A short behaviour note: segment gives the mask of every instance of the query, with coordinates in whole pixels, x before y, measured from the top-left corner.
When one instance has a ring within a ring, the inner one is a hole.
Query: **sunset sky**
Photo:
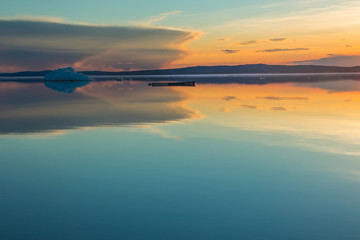
[[[161,0],[151,1],[143,1],[89,0],[85,1],[3,0],[0,9],[0,72],[11,72],[27,70],[43,70],[66,66],[72,66],[79,70],[107,70],[114,71],[181,67],[203,65],[229,65],[262,63],[271,64],[308,64],[350,66],[360,65],[360,2],[349,0],[342,1],[328,0],[273,0],[269,1],[259,0],[248,1],[238,0],[226,0],[214,2],[185,0],[177,2]]]

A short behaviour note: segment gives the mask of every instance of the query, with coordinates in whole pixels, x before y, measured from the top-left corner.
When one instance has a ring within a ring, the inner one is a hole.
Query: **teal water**
[[[360,166],[358,130],[359,99],[356,92],[335,91],[312,85],[307,87],[289,84],[259,86],[199,84],[194,88],[169,87],[153,88],[142,82],[96,82],[65,92],[68,86],[50,88],[41,83],[0,83],[0,111],[0,239],[226,239],[360,239]],[[280,103],[260,98],[270,95],[283,98],[281,107],[288,111],[278,111]],[[341,98],[351,105],[338,106],[337,98]],[[291,93],[295,100],[284,100]],[[224,100],[221,96],[229,96]]]

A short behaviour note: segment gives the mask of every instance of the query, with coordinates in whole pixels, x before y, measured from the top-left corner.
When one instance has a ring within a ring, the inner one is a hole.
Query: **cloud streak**
[[[269,49],[259,50],[256,52],[264,52],[268,53],[281,52],[299,51],[303,51],[310,50],[309,48],[275,48],[273,49]]]
[[[283,41],[287,40],[287,38],[273,38],[268,40],[275,42]]]
[[[154,16],[147,21],[147,22],[145,23],[150,25],[150,24],[164,20],[168,17],[172,15],[176,15],[182,12],[181,10],[174,10],[174,11],[162,13],[158,15]]]
[[[231,49],[227,49],[223,50],[220,50],[220,52],[227,54],[232,54],[237,53],[241,50]]]
[[[228,41],[231,39],[229,38],[220,38],[222,39],[217,39],[216,42],[223,42]]]
[[[296,64],[313,65],[311,64],[318,65],[337,66],[351,67],[352,66],[360,66],[360,55],[336,55],[330,54],[326,57],[318,59],[314,59],[299,61],[292,62],[292,63]]]
[[[309,98],[305,97],[281,97],[271,96],[267,96],[265,97],[255,97],[258,99],[273,100],[309,100]]]
[[[112,26],[88,25],[62,23],[42,21],[16,20],[0,20],[0,57],[1,71],[6,71],[6,69],[27,70],[37,70],[50,69],[62,66],[75,66],[81,70],[122,70],[137,69],[160,68],[186,55],[184,45],[198,36],[197,32],[156,27]]]
[[[251,45],[256,44],[259,42],[256,40],[251,40],[249,41],[245,41],[238,44],[242,45]]]

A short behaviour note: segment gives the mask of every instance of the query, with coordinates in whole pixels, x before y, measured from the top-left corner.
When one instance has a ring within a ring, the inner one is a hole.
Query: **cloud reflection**
[[[186,97],[182,94],[171,89],[165,89],[149,88],[146,84],[126,82],[95,82],[80,89],[71,94],[65,94],[47,89],[40,83],[17,83],[11,88],[5,87],[7,83],[0,83],[0,110],[2,114],[0,116],[0,134],[22,134],[31,133],[54,132],[61,130],[89,127],[108,126],[115,126],[139,124],[158,123],[183,120],[194,117],[196,112],[186,107],[182,102]]]
[[[279,106],[281,107],[278,106],[276,107],[271,107],[270,110],[279,111],[287,111],[287,108],[283,107]]]
[[[313,151],[360,156],[360,105],[359,90],[354,90],[358,81],[344,81],[340,79],[337,83],[347,88],[353,87],[353,91],[339,91],[333,92],[314,86],[289,83],[260,85],[238,84],[201,84],[195,89],[191,89],[192,106],[198,106],[198,110],[208,118],[199,121],[197,125],[193,127],[188,135],[194,135],[206,138],[222,138],[233,141],[260,142],[265,144],[292,147],[308,151]],[[241,101],[224,101],[224,96],[241,96]],[[281,104],[275,106],[274,101]],[[185,91],[188,89],[180,89]]]

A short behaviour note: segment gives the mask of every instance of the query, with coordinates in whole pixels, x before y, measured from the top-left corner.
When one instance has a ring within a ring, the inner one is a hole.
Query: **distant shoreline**
[[[285,74],[347,74],[360,74],[360,66],[350,67],[327,66],[311,65],[277,65],[255,64],[249,65],[225,66],[200,66],[183,68],[151,70],[131,71],[112,72],[104,71],[79,71],[79,72],[89,76],[121,76],[125,77],[132,76],[165,76],[186,75],[192,75],[197,76],[218,74],[219,75],[228,75],[253,74],[276,74],[280,75]],[[30,71],[11,73],[0,73],[0,77],[21,77],[19,76],[28,77],[39,77],[43,76],[51,70],[46,70],[44,71]]]
[[[149,74],[139,75],[135,74],[131,75],[131,74],[127,75],[117,74],[109,75],[103,74],[105,75],[94,75],[86,74],[91,77],[95,77],[99,79],[104,78],[116,78],[119,80],[128,80],[131,78],[195,78],[193,77],[200,78],[205,78],[230,77],[228,78],[235,77],[233,78],[240,77],[281,77],[292,76],[296,77],[317,76],[342,76],[340,75],[349,76],[354,75],[359,77],[360,72],[334,72],[314,73],[308,72],[310,73],[232,73],[228,74],[226,73],[208,74],[204,73],[196,74],[161,74],[157,75],[153,74]],[[0,80],[5,79],[14,79],[18,78],[27,79],[38,79],[43,78],[43,75],[11,75],[7,76],[6,74],[2,75],[0,73]]]
[[[120,82],[124,81],[153,82],[158,82],[187,81],[195,81],[200,84],[260,84],[258,85],[276,83],[306,83],[315,82],[338,81],[343,81],[347,80],[360,81],[360,72],[345,73],[340,73],[254,73],[232,74],[193,74],[171,75],[88,75],[96,81],[116,81]],[[43,76],[15,76],[1,77],[0,75],[0,82],[37,83],[45,83]]]

